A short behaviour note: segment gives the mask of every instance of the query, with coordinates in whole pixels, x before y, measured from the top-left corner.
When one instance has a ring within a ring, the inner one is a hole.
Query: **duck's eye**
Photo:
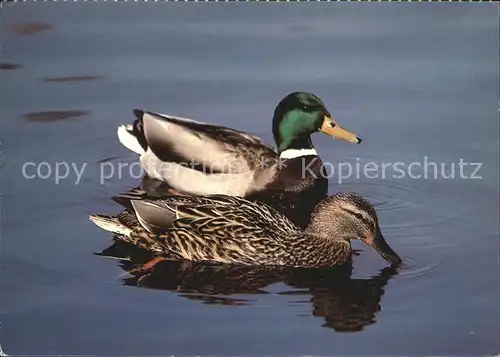
[[[353,212],[353,213],[356,217],[356,218],[360,220],[364,220],[364,219],[363,215],[359,213]]]
[[[353,212],[353,213],[356,217],[358,219],[371,228],[369,229],[374,229],[374,223],[370,220],[366,218],[361,214],[356,212]]]
[[[318,108],[312,105],[309,105],[303,104],[301,107],[303,111],[307,112],[309,113],[314,112],[318,110]]]

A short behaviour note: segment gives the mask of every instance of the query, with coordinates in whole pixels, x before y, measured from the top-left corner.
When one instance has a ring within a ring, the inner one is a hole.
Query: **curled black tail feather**
[[[144,111],[143,111],[139,109],[134,109],[133,112],[137,119],[141,121],[142,121],[142,116],[143,118]]]
[[[134,109],[133,112],[137,119],[134,122],[132,126],[132,130],[131,134],[135,136],[138,142],[144,150],[145,151],[147,151],[148,145],[145,136],[143,126],[143,119],[144,111],[138,109]]]

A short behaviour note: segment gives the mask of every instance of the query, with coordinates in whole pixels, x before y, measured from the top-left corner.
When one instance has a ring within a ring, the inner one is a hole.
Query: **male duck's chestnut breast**
[[[320,189],[324,189],[326,195],[327,185],[327,177],[325,169],[321,160],[318,156],[305,156],[284,161],[281,168],[278,172],[276,181],[280,183],[284,191],[289,192],[299,192],[304,191],[310,188]]]

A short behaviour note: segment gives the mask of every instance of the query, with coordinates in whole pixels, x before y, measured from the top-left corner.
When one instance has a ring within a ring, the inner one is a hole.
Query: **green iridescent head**
[[[273,120],[273,135],[278,148],[279,153],[289,149],[309,149],[313,148],[310,135],[319,131],[336,138],[354,143],[360,143],[361,139],[354,134],[343,129],[336,123],[320,98],[313,94],[304,92],[295,92],[286,96],[278,105],[275,110]]]

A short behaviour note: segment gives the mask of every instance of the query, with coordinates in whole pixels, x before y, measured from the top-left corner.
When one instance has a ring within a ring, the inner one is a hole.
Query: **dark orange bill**
[[[376,237],[372,239],[368,239],[364,240],[365,243],[375,249],[384,259],[393,264],[398,265],[402,263],[402,261],[398,254],[389,246],[385,239],[380,231],[379,231]]]

